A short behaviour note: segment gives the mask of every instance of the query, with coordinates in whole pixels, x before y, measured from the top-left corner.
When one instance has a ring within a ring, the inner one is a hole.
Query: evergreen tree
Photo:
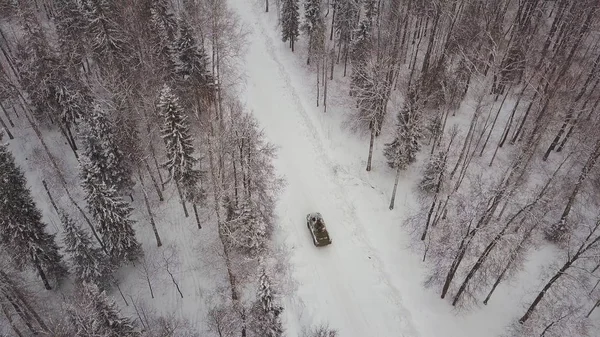
[[[311,56],[319,56],[324,53],[325,43],[324,44],[325,34],[325,25],[321,11],[321,0],[307,0],[304,5],[305,11],[305,22],[302,27],[302,28],[309,37],[309,49],[307,63],[309,65]]]
[[[187,119],[179,103],[179,99],[171,90],[169,86],[165,84],[160,92],[159,102],[157,106],[160,111],[164,121],[161,131],[161,135],[165,143],[167,158],[165,165],[169,173],[169,179],[173,180],[179,190],[183,188],[185,195],[185,199],[194,205],[194,210],[197,216],[196,205],[204,200],[204,190],[202,189],[201,182],[203,176],[202,172],[194,167],[200,161],[194,157],[193,137],[190,134]],[[196,216],[199,228],[200,225],[198,217]]]
[[[78,298],[68,305],[67,310],[69,317],[75,331],[75,337],[136,337],[141,335],[136,329],[134,323],[130,318],[122,316],[119,309],[114,301],[108,297],[104,291],[101,292],[95,284],[83,282],[78,290]]]
[[[426,193],[431,193],[435,192],[438,181],[440,174],[444,169],[445,164],[444,160],[445,156],[445,151],[441,151],[436,154],[432,156],[426,165],[422,178],[419,184],[419,188]]]
[[[42,279],[46,289],[51,289],[49,278],[58,281],[67,274],[54,236],[45,232],[46,225],[42,221],[42,214],[37,208],[26,185],[26,180],[24,175],[15,164],[14,158],[5,145],[0,145],[0,238],[7,251],[20,267],[29,264],[34,266]]]
[[[76,0],[54,0],[54,4],[56,11],[54,19],[56,23],[59,47],[64,58],[71,64],[77,65],[79,69],[82,66],[87,53],[89,42],[86,35],[86,29],[88,24],[84,15],[80,1]]]
[[[251,326],[255,336],[268,337],[280,337],[284,335],[284,331],[280,317],[281,313],[283,312],[283,308],[276,304],[275,295],[273,291],[271,281],[264,269],[263,268],[259,281],[259,287],[257,295],[257,301],[253,308],[253,317],[254,319]]]
[[[209,69],[209,60],[203,46],[199,46],[194,36],[191,28],[185,20],[179,21],[179,33],[174,47],[175,53],[175,71],[179,90],[190,104],[187,105],[192,106],[195,104],[197,109],[201,108],[200,99],[207,105],[214,100],[214,79]]]
[[[150,24],[151,40],[155,51],[162,64],[162,69],[167,77],[169,77],[173,75],[175,71],[174,64],[175,59],[173,42],[176,38],[177,28],[177,22],[174,16],[169,10],[168,1],[166,0],[151,0],[149,11],[150,17]]]
[[[110,265],[100,248],[95,248],[89,235],[72,221],[64,212],[61,216],[64,231],[63,238],[65,245],[65,251],[70,255],[71,271],[77,282],[93,283],[102,289],[107,289],[111,275],[111,270]]]
[[[120,23],[120,17],[114,1],[108,0],[82,0],[84,14],[87,20],[87,30],[94,57],[101,69],[105,72],[111,72],[123,77],[131,71],[133,67],[129,39]]]
[[[388,165],[393,168],[399,167],[402,169],[416,160],[416,155],[420,148],[420,141],[422,137],[422,127],[419,114],[421,113],[415,95],[411,93],[407,99],[403,107],[398,114],[398,121],[396,127],[396,134],[393,141],[385,145],[384,154],[388,161]]]
[[[356,33],[356,37],[352,43],[350,50],[350,57],[353,68],[353,72],[351,78],[351,95],[356,92],[361,90],[365,85],[367,74],[368,73],[367,66],[370,54],[373,47],[371,32],[371,24],[368,20],[364,20],[360,23]]]
[[[194,173],[194,166],[198,160],[193,157],[194,148],[193,147],[193,139],[189,131],[189,126],[187,119],[179,103],[179,99],[176,95],[172,93],[171,88],[165,84],[160,92],[159,102],[157,106],[160,110],[164,122],[160,132],[166,146],[167,158],[166,166],[169,172],[169,176],[178,183]]]
[[[231,243],[239,250],[249,257],[256,257],[264,250],[269,239],[267,227],[265,223],[261,221],[257,213],[250,203],[242,201],[239,206],[235,209],[228,225],[231,237]]]
[[[352,33],[356,28],[358,20],[357,21],[359,7],[355,1],[356,0],[336,0],[336,14],[334,26],[335,31],[338,38],[338,44],[341,45],[348,46],[352,39]]]
[[[115,133],[118,128],[112,122],[100,106],[96,103],[89,117],[84,122],[80,131],[83,137],[83,155],[89,159],[90,167],[86,168],[86,174],[92,175],[88,178],[97,180],[96,184],[103,183],[109,187],[113,187],[122,195],[130,191],[133,185],[131,167],[127,164],[125,156],[116,141],[119,139]]]
[[[98,223],[98,232],[102,235],[102,240],[110,255],[114,264],[117,265],[127,260],[134,261],[142,254],[140,246],[135,237],[135,233],[132,227],[134,221],[130,219],[130,214],[132,210],[129,204],[116,194],[115,189],[104,182],[96,178],[98,166],[88,157],[84,155],[80,160],[80,165],[82,181],[82,185],[86,193],[86,200],[90,211]]]
[[[299,9],[298,0],[283,0],[283,3],[281,16],[282,34],[282,38],[283,42],[289,41],[293,53],[294,50],[294,44],[297,39],[299,35]]]

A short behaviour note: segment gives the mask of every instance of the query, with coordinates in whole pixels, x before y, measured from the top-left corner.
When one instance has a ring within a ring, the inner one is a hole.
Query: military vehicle
[[[318,212],[313,212],[315,213],[310,213],[306,216],[307,226],[312,236],[314,245],[318,247],[327,245],[331,244],[332,241],[326,228],[322,215]]]

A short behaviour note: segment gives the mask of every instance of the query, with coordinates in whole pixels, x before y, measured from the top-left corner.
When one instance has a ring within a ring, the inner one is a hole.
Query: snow
[[[537,266],[551,254],[547,251],[539,251],[532,255],[525,272],[519,275],[514,284],[500,286],[496,295],[487,306],[465,313],[458,313],[433,290],[423,288],[425,268],[416,252],[410,248],[410,237],[401,223],[415,204],[412,195],[413,181],[419,181],[416,172],[408,171],[401,176],[395,209],[391,212],[388,208],[394,173],[385,164],[381,149],[387,140],[377,139],[374,162],[375,172],[364,172],[368,141],[341,128],[345,113],[352,105],[346,91],[338,88],[347,88],[337,71],[330,92],[327,114],[315,106],[315,73],[303,66],[306,49],[300,41],[294,54],[281,42],[276,13],[261,13],[261,4],[251,1],[229,0],[250,31],[247,52],[245,56],[246,88],[242,100],[258,119],[269,140],[279,147],[275,166],[286,181],[285,192],[280,196],[277,211],[283,242],[291,252],[292,275],[298,282],[297,292],[286,297],[284,305],[289,336],[299,336],[300,327],[327,322],[343,336],[459,336],[464,337],[499,336],[523,309],[521,298],[535,291],[539,271]],[[333,242],[330,246],[319,248],[314,247],[305,223],[306,213],[321,211]]]

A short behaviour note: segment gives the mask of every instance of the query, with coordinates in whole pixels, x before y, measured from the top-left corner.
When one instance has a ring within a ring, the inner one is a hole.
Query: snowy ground
[[[229,0],[250,30],[248,51],[245,58],[246,90],[242,99],[259,120],[269,140],[279,147],[276,169],[287,181],[285,192],[280,197],[277,212],[286,243],[292,254],[293,277],[299,282],[297,292],[286,299],[288,334],[297,337],[300,326],[328,322],[345,337],[383,336],[466,337],[499,336],[523,309],[519,299],[534,290],[538,261],[545,251],[531,256],[532,274],[523,273],[510,288],[502,285],[489,305],[466,314],[457,313],[433,291],[423,288],[424,268],[417,253],[408,248],[409,235],[401,223],[412,205],[411,188],[416,174],[409,172],[401,178],[395,210],[387,210],[393,181],[393,173],[387,168],[381,155],[382,140],[378,140],[373,172],[364,172],[368,141],[341,128],[345,110],[352,106],[342,83],[336,82],[330,88],[328,113],[315,106],[315,75],[304,66],[305,49],[300,43],[294,55],[281,40],[276,13],[263,13],[262,2]],[[314,247],[305,224],[305,214],[319,210],[323,215],[333,241],[332,245],[322,248]],[[337,80],[342,76],[336,72]]]

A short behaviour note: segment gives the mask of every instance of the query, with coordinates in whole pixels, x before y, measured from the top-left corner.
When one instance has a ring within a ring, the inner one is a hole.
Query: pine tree
[[[132,209],[128,203],[118,196],[114,188],[108,185],[103,181],[97,178],[97,174],[98,165],[90,158],[85,155],[80,158],[80,165],[82,185],[86,193],[86,199],[90,213],[94,216],[98,223],[98,231],[102,237],[102,240],[112,259],[112,262],[117,265],[127,260],[134,261],[142,254],[140,246],[135,237],[135,233],[132,227],[134,221],[130,219],[130,214]]]
[[[136,329],[134,323],[130,318],[122,316],[119,309],[114,301],[108,297],[104,291],[101,292],[95,284],[83,282],[78,290],[78,297],[68,305],[67,311],[74,328],[76,337],[137,337],[142,335]]]
[[[282,38],[283,42],[289,41],[293,53],[294,50],[294,44],[297,39],[299,35],[299,9],[298,0],[283,0],[282,13],[281,12],[282,34]]]
[[[90,165],[86,170],[86,174],[92,175],[89,178],[105,184],[109,187],[113,187],[122,195],[128,193],[133,186],[131,166],[127,164],[126,159],[116,142],[118,138],[115,134],[117,128],[108,117],[100,106],[96,103],[89,117],[85,119],[80,132],[83,137],[83,155],[89,158]]]
[[[64,212],[61,216],[64,231],[63,238],[65,245],[65,250],[70,256],[71,268],[71,272],[75,277],[77,282],[95,283],[100,289],[107,289],[110,280],[111,274],[110,262],[106,258],[101,249],[94,247],[90,235],[77,226]]]
[[[123,75],[130,71],[127,65],[130,58],[129,52],[128,39],[123,29],[120,25],[118,12],[115,7],[115,2],[108,0],[82,0],[85,15],[88,24],[87,29],[91,43],[91,47],[97,62],[104,71],[114,71],[115,65],[118,70],[118,74]]]
[[[59,47],[64,58],[72,64],[82,67],[86,56],[89,43],[87,39],[85,30],[88,24],[84,16],[83,9],[80,5],[80,1],[76,0],[54,0],[54,5],[56,10],[55,19],[57,31]]]
[[[280,317],[283,311],[282,307],[276,304],[275,295],[273,291],[271,281],[264,269],[263,268],[259,281],[259,287],[257,295],[257,301],[253,308],[253,317],[254,319],[251,326],[253,331],[256,336],[267,337],[280,337],[284,335],[284,331]]]
[[[166,0],[151,0],[149,11],[150,13],[150,30],[152,35],[151,39],[158,57],[161,61],[163,70],[168,77],[173,75],[175,71],[174,61],[175,61],[173,40],[175,41],[177,30],[177,22],[174,16],[169,10],[168,1]]]
[[[167,157],[166,165],[170,178],[178,182],[190,171],[193,170],[193,166],[198,161],[192,155],[194,151],[193,144],[193,139],[190,134],[187,119],[179,103],[179,98],[174,94],[169,86],[165,84],[160,93],[159,102],[157,105],[164,122],[161,128],[161,135],[166,145]]]
[[[437,155],[433,155],[430,159],[426,165],[422,178],[419,184],[419,189],[426,193],[431,193],[435,192],[439,177],[440,173],[444,170],[445,162],[444,164],[445,152],[440,150]]]
[[[0,145],[0,238],[7,251],[20,267],[29,264],[34,266],[42,279],[46,289],[51,289],[50,280],[60,281],[67,273],[54,236],[45,232],[46,225],[42,221],[42,214],[37,208],[26,185],[26,180],[24,175],[15,164],[14,158],[5,145]]]
[[[371,34],[371,22],[364,20],[360,23],[356,33],[356,37],[352,42],[350,49],[350,56],[353,72],[351,78],[350,90],[351,96],[355,96],[356,92],[364,91],[368,76],[368,71],[367,66],[369,61],[369,57],[373,46]]]
[[[305,22],[302,26],[303,29],[309,37],[309,48],[307,64],[310,64],[311,55],[318,56],[323,54],[325,46],[324,42],[325,36],[325,26],[321,10],[321,0],[307,0],[304,5],[305,11]]]
[[[238,207],[234,211],[231,220],[227,225],[229,228],[231,239],[231,243],[239,250],[249,257],[257,257],[264,249],[269,239],[267,227],[265,223],[261,221],[257,213],[251,205],[243,200]]]
[[[163,118],[164,122],[161,131],[161,135],[165,143],[167,160],[165,164],[168,170],[170,179],[174,181],[179,191],[183,188],[185,195],[185,199],[193,204],[199,228],[200,226],[199,220],[197,214],[196,205],[204,200],[204,193],[201,183],[203,173],[195,167],[200,161],[194,157],[193,137],[190,134],[187,119],[179,103],[179,99],[171,90],[169,86],[165,84],[160,92],[159,102],[157,106]]]
[[[393,141],[385,145],[384,154],[388,161],[388,165],[393,168],[400,167],[401,170],[416,160],[416,155],[420,148],[420,141],[422,137],[422,127],[419,114],[421,113],[417,104],[417,99],[414,94],[409,94],[406,102],[398,114],[398,121],[396,127],[396,135]]]
[[[199,46],[194,36],[191,28],[185,20],[179,21],[179,33],[174,47],[175,55],[175,69],[179,90],[186,98],[190,102],[200,108],[200,99],[207,105],[214,100],[214,79],[209,69],[209,59],[203,46]]]

